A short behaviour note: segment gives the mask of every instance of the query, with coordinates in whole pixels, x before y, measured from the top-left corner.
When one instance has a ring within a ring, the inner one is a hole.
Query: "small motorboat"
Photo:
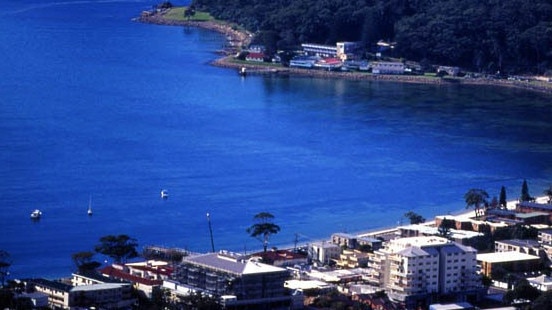
[[[40,210],[36,209],[33,211],[32,211],[30,215],[31,219],[38,219],[42,216],[42,212]]]
[[[93,215],[92,207],[91,202],[91,198],[90,196],[89,203],[87,213],[89,216]]]
[[[169,195],[167,190],[163,189],[163,191],[162,189],[160,195],[162,199],[167,199]]]

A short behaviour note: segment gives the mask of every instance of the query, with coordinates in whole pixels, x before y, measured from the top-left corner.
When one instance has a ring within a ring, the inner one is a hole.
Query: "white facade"
[[[386,244],[384,248],[375,252],[372,260],[369,265],[371,269],[371,280],[378,283],[380,287],[384,289],[392,299],[404,301],[407,296],[437,293],[444,294],[462,292],[478,289],[481,285],[477,273],[476,250],[470,247],[463,246],[440,237],[414,237],[412,238],[403,238],[392,240]]]
[[[341,246],[337,245],[330,242],[319,242],[310,244],[309,249],[309,258],[313,260],[313,261],[317,261],[322,263],[327,264],[333,259],[339,258],[341,251]]]

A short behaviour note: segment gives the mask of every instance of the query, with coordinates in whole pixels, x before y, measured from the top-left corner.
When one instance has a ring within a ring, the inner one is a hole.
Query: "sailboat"
[[[89,203],[87,213],[90,217],[92,214],[93,214],[91,204],[91,196],[89,199]]]

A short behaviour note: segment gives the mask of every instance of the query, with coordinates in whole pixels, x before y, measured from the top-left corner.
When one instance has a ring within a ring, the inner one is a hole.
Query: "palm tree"
[[[481,189],[470,189],[464,196],[466,204],[466,208],[469,209],[469,208],[474,207],[475,213],[476,218],[477,218],[481,215],[480,213],[481,205],[487,206],[486,205],[488,204],[487,200],[489,196],[487,192]]]
[[[251,226],[246,230],[251,236],[260,240],[263,244],[264,253],[267,249],[270,236],[279,232],[281,227],[273,223],[274,216],[267,212],[262,212],[254,215],[254,220],[256,223]]]

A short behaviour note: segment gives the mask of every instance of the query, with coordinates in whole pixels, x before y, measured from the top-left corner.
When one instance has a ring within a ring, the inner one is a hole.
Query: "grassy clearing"
[[[189,19],[184,17],[184,11],[188,8],[186,7],[175,7],[171,9],[164,15],[164,18],[172,20],[180,21],[184,21]],[[189,18],[190,21],[215,21],[215,20],[210,14],[206,12],[197,11],[194,15]]]

